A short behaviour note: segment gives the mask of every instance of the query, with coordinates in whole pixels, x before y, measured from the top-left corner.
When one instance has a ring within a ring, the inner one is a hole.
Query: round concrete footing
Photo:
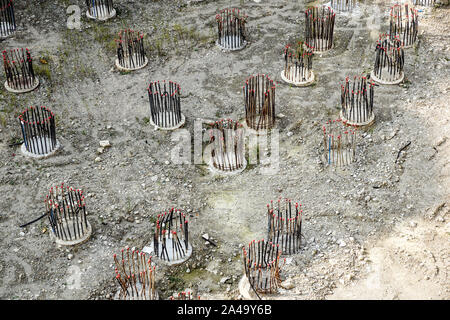
[[[208,164],[208,168],[212,173],[222,175],[229,176],[236,175],[242,172],[246,169],[247,165],[247,162],[245,158],[243,158],[243,164],[242,168],[236,170],[230,171],[224,171],[219,169],[213,166],[212,160],[211,158]]]
[[[183,263],[189,259],[192,254],[193,249],[191,244],[189,242],[188,246],[187,251],[184,257],[173,260],[168,261],[160,258],[158,257],[159,260],[170,266],[174,266],[179,265]],[[148,246],[144,247],[141,251],[150,254],[148,255],[156,256],[155,254],[154,247],[154,243],[153,242]],[[170,238],[166,238],[166,246],[168,253],[169,256],[173,256],[175,253],[173,252],[171,242],[172,244],[172,239]],[[160,240],[159,244],[159,252],[161,252],[162,248],[162,244]]]
[[[58,245],[68,246],[72,246],[81,244],[87,241],[90,237],[92,233],[92,228],[89,222],[87,220],[87,229],[84,230],[84,235],[81,237],[77,239],[73,240],[64,240],[57,238],[55,234],[51,230],[50,234],[51,238],[53,238]],[[66,222],[64,222],[64,226],[69,225],[72,231],[73,231],[73,227],[72,225],[73,219],[70,219]],[[85,225],[84,228],[86,228]]]
[[[314,55],[315,54],[323,55],[329,53],[334,47],[333,43],[331,47],[331,48],[323,50],[321,50],[315,49],[312,45],[311,47],[313,51]],[[325,47],[329,47],[327,46],[328,44],[328,40],[326,41],[324,41],[326,45],[325,46]]]
[[[132,68],[132,67],[121,66],[119,63],[119,59],[116,59],[115,61],[115,65],[118,70],[127,72],[131,71],[135,71],[146,67],[148,63],[148,59],[146,56],[145,59],[144,63],[140,66]]]
[[[183,126],[185,122],[185,117],[182,113],[181,116],[181,120],[177,125],[170,127],[161,127],[156,125],[150,117],[150,124],[154,126],[155,130],[159,129],[160,130],[170,131],[171,130],[175,130]]]
[[[362,128],[371,126],[375,121],[375,114],[373,113],[371,117],[370,117],[368,121],[360,123],[350,121],[344,117],[342,110],[340,112],[340,117],[345,124]]]
[[[402,82],[404,78],[404,74],[403,71],[400,75],[399,79],[392,81],[386,81],[382,80],[375,76],[374,71],[372,71],[370,75],[370,78],[377,83],[387,85],[394,85],[398,84]]]
[[[7,91],[14,93],[24,93],[29,92],[34,90],[38,87],[40,82],[38,78],[36,76],[34,82],[30,88],[22,89],[16,89],[9,86],[7,80],[4,84],[5,87]]]
[[[231,48],[230,47],[232,46],[227,43],[237,42],[239,41],[239,38],[235,36],[226,36],[221,43],[219,40],[216,40],[216,45],[221,49],[225,51],[239,51],[245,48],[247,44],[247,42],[245,39],[243,42],[239,47]]]
[[[295,86],[300,87],[304,87],[312,85],[315,81],[315,75],[313,71],[311,71],[311,76],[308,80],[304,81],[298,81],[298,82],[287,79],[284,73],[284,69],[281,73],[281,79],[286,83]]]
[[[25,144],[24,142],[21,146],[21,151],[23,155],[36,159],[44,159],[50,157],[56,153],[59,149],[61,145],[60,144],[58,140],[56,140],[56,144],[54,149],[50,152],[45,154],[35,154],[31,152],[29,152],[26,148]],[[40,140],[38,144],[38,138],[34,138],[32,139],[36,141],[35,144],[39,151],[40,145]],[[51,143],[50,139],[46,138],[45,137],[47,145],[50,145]]]
[[[92,16],[89,11],[90,10],[86,11],[86,16],[89,18],[94,20],[105,21],[109,19],[114,18],[116,15],[116,10],[114,9],[113,8],[109,15],[101,16]],[[94,12],[105,12],[107,11],[105,6],[95,6],[95,8]]]
[[[241,123],[246,132],[247,132],[253,135],[262,136],[267,135],[270,131],[276,128],[277,128],[276,121],[272,128],[268,129],[256,130],[248,126],[246,120],[245,120]]]

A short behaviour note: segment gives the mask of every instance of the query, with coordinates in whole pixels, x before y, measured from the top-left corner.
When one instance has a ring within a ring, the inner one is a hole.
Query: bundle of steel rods
[[[258,75],[249,77],[243,87],[244,98],[245,102],[246,122],[249,128],[251,128],[257,131],[271,129],[275,123],[275,86],[273,81],[267,75],[259,74]]]
[[[9,51],[3,51],[3,57],[4,69],[7,81],[7,85],[11,88],[15,90],[24,90],[32,88],[35,84],[36,79],[35,74],[33,67],[33,63],[31,55],[30,50],[21,48],[22,49],[13,49]]]
[[[211,124],[210,135],[210,141],[213,147],[211,153],[212,163],[215,168],[222,171],[229,171],[229,172],[241,169],[244,167],[244,133],[241,124],[230,119],[223,119]]]
[[[280,246],[282,254],[288,255],[297,253],[300,249],[301,245],[301,238],[302,216],[301,204],[295,203],[295,210],[293,210],[291,200],[285,198],[283,209],[280,198],[277,202],[277,206],[274,209],[273,201],[267,205],[268,213],[268,240],[271,242]]]
[[[119,33],[119,39],[116,40],[117,44],[117,53],[119,65],[124,68],[129,69],[136,69],[141,67],[145,64],[146,60],[144,45],[144,35],[139,32],[140,31],[126,30],[121,30]]]
[[[311,7],[305,11],[305,42],[315,51],[326,51],[332,48],[333,44],[333,38],[335,19],[335,14],[333,10],[329,7],[321,6],[323,7]]]
[[[413,3],[416,6],[434,6],[435,2],[435,0],[414,0]]]
[[[356,4],[356,0],[331,0],[331,7],[335,10],[339,12],[351,11]]]
[[[323,128],[324,140],[324,154],[326,162],[330,165],[343,166],[349,164],[355,160],[356,143],[357,139],[356,131],[356,127],[348,126],[340,119],[336,120],[329,120]]]
[[[16,24],[14,10],[13,0],[0,0],[0,38],[5,38],[9,36],[16,31]]]
[[[36,107],[31,106],[21,113],[19,117],[19,120],[26,150],[31,153],[37,155],[44,155],[53,151],[57,144],[56,135],[55,116],[46,106]]]
[[[154,124],[159,127],[168,128],[173,127],[180,123],[182,119],[180,104],[180,85],[174,82],[170,81],[167,84],[164,80],[162,84],[158,81],[150,83],[148,90],[149,97],[151,118]]]
[[[200,296],[194,296],[192,292],[188,291],[186,292],[182,292],[175,296],[171,296],[170,299],[171,300],[200,300]]]
[[[152,267],[151,256],[147,259],[145,253],[135,250],[131,250],[127,246],[126,250],[122,249],[120,260],[115,253],[114,256],[116,279],[120,286],[119,299],[128,300],[156,300],[158,297],[155,286],[155,266]]]
[[[45,200],[47,216],[51,226],[53,234],[57,239],[65,241],[75,241],[81,239],[87,234],[90,227],[88,224],[86,216],[85,199],[81,190],[66,186],[62,182],[61,186],[52,187],[49,192]]]
[[[166,212],[157,216],[156,229],[154,235],[154,253],[160,258],[169,262],[183,259],[187,254],[189,246],[189,242],[188,221],[184,213],[177,209],[172,208],[169,212]]]
[[[387,34],[382,34],[377,42],[376,49],[376,56],[374,66],[373,75],[376,77],[375,82],[378,79],[385,82],[393,82],[397,81],[403,77],[404,57],[404,51],[402,43],[398,37],[399,36],[391,36]]]
[[[341,102],[342,110],[341,117],[347,122],[357,125],[361,125],[370,121],[373,117],[374,82],[370,81],[368,82],[366,77],[356,77],[355,75],[352,85],[349,77],[346,77],[344,86],[341,83]]]
[[[88,11],[91,16],[95,18],[105,18],[110,16],[113,10],[113,0],[86,0],[86,4],[88,8]]]
[[[281,282],[279,273],[280,271],[280,261],[281,251],[278,245],[264,240],[254,240],[249,243],[247,251],[243,246],[243,254],[244,272],[252,287],[256,291],[262,293],[271,293],[276,292]]]
[[[417,38],[418,32],[418,11],[414,8],[409,8],[408,4],[404,4],[404,12],[403,14],[402,6],[397,4],[391,7],[390,14],[390,37],[397,37],[401,40],[404,47],[408,47],[414,44]]]
[[[285,60],[284,77],[288,80],[292,82],[297,83],[304,82],[310,80],[312,76],[312,60],[313,50],[305,43],[299,41],[295,47],[288,44],[285,48],[284,53]]]
[[[216,19],[218,27],[218,38],[217,42],[219,46],[226,49],[233,50],[241,48],[244,46],[246,39],[246,31],[245,26],[248,16],[243,13],[241,13],[239,9],[232,8],[234,9],[223,9],[216,15]]]

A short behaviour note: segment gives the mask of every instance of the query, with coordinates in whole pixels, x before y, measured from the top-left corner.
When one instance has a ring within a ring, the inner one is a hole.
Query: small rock
[[[410,227],[415,228],[417,226],[417,222],[413,221],[410,222]]]
[[[99,157],[96,157],[94,161],[95,162],[97,163],[102,161],[103,160]]]
[[[190,273],[191,271],[188,267],[186,270],[186,273]]]
[[[282,287],[288,290],[290,290],[294,288],[295,286],[294,281],[292,279],[288,279],[284,281],[281,284]]]
[[[288,138],[289,137],[293,135],[293,132],[289,131],[287,134]]]
[[[209,240],[209,235],[206,233],[202,235],[202,238],[206,240]]]
[[[226,282],[232,279],[231,278],[226,276],[224,277],[222,277],[220,281],[221,285],[222,284],[228,283]]]
[[[70,254],[66,257],[70,260],[72,260],[74,256],[73,254]]]
[[[341,239],[341,240],[338,241],[340,247],[345,247],[346,246],[346,242]]]
[[[107,140],[101,140],[103,141],[99,141],[99,143],[100,147],[107,148],[107,147],[111,147],[111,145],[109,141]]]

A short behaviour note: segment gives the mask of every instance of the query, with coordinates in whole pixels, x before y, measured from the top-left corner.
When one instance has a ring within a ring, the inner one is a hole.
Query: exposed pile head
[[[280,262],[281,250],[278,245],[276,245],[269,241],[262,240],[254,240],[250,242],[247,249],[243,248],[243,255],[244,271],[246,276],[249,281],[252,288],[256,291],[262,293],[272,293],[277,292],[280,282],[281,284],[280,274]]]
[[[79,244],[87,240],[92,232],[92,228],[87,220],[87,216],[85,202],[85,198],[82,190],[66,186],[63,183],[59,186],[52,187],[46,197],[45,202],[46,210],[52,231],[52,236],[56,238],[56,243],[63,245],[72,245]]]
[[[167,212],[158,215],[153,240],[153,251],[157,257],[168,262],[177,263],[188,259],[192,251],[192,247],[189,242],[188,221],[185,214],[180,210],[172,208]]]
[[[13,0],[0,0],[0,39],[5,38],[13,34],[16,30],[16,22],[15,17]]]
[[[301,246],[302,216],[301,204],[296,203],[293,205],[290,199],[278,199],[274,208],[273,200],[267,205],[268,215],[268,240],[273,243],[279,245],[281,250],[282,254],[289,255],[294,254],[299,252]]]
[[[127,71],[132,70],[136,70],[147,66],[148,60],[145,54],[144,43],[144,35],[138,31],[134,31],[130,29],[126,29],[120,31],[118,35],[118,39],[115,40],[117,44],[117,59],[116,64],[118,68]]]
[[[35,156],[46,156],[52,153],[57,148],[58,144],[56,137],[55,115],[45,106],[37,107],[32,106],[21,113],[19,117],[19,120],[21,127],[22,134],[24,142],[23,146],[27,154]]]
[[[113,7],[113,0],[86,0],[86,5],[88,9],[86,13],[87,16],[92,19],[102,20],[106,20],[111,18],[115,16],[116,15],[116,11]]]
[[[231,51],[243,49],[246,44],[246,24],[248,16],[239,10],[234,8],[230,9],[227,8],[220,11],[216,16],[216,20],[218,28],[218,34],[217,45],[222,49]]]
[[[396,4],[390,8],[390,26],[389,33],[391,37],[398,37],[402,42],[403,47],[410,47],[416,42],[418,34],[418,11],[413,7],[410,8],[408,4],[403,5]]]
[[[305,12],[305,43],[315,51],[313,52],[323,52],[329,50],[333,47],[333,37],[335,21],[335,14],[332,8],[325,6],[315,7],[308,8]]]
[[[246,116],[246,123],[248,127],[257,131],[262,131],[270,129],[275,125],[275,90],[276,88],[273,80],[266,75],[262,74],[258,74],[248,78],[243,88]]]
[[[349,77],[346,77],[344,84],[341,84],[341,117],[343,121],[349,124],[357,126],[368,126],[372,124],[375,118],[373,110],[374,90],[374,85],[373,81],[369,80],[364,76],[355,77],[352,84]]]
[[[3,59],[4,69],[6,77],[5,88],[9,91],[17,93],[26,92],[33,90],[39,85],[39,81],[35,74],[33,67],[33,61],[31,56],[30,49],[19,49],[3,50]]]
[[[180,85],[175,82],[170,81],[166,82],[165,79],[163,82],[157,81],[150,83],[148,90],[149,101],[150,105],[151,123],[152,124],[159,128],[168,130],[175,129],[182,125],[184,122],[184,117],[181,112],[180,94]]]
[[[395,84],[399,83],[403,80],[404,76],[403,68],[405,59],[403,46],[401,41],[398,36],[394,36],[387,34],[381,34],[376,44],[376,54],[374,68],[371,74],[371,78],[376,82],[383,84]]]
[[[349,164],[355,160],[355,153],[357,140],[356,127],[347,125],[340,119],[335,120],[330,120],[323,126],[324,144],[324,159],[327,164],[341,167]]]
[[[115,253],[113,257],[115,264],[115,277],[120,287],[118,298],[122,300],[158,300],[158,294],[155,287],[155,271],[156,267],[152,265],[151,256],[147,258],[146,254],[126,247],[126,250],[122,249],[119,258]]]
[[[238,122],[228,119],[222,119],[211,124],[211,129],[209,130],[210,136],[210,141],[212,146],[211,153],[211,165],[217,170],[225,172],[234,172],[245,168],[246,163],[244,151],[244,140],[245,138],[243,126]]]
[[[314,81],[314,75],[312,69],[312,64],[313,50],[305,42],[300,41],[295,45],[293,46],[289,44],[285,46],[284,52],[285,66],[282,72],[281,77],[286,83],[296,85],[305,85]]]

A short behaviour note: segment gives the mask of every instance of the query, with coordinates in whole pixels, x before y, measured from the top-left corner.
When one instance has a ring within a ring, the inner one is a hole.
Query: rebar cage
[[[314,76],[312,70],[312,64],[313,50],[305,42],[300,41],[294,46],[289,44],[285,46],[284,53],[285,65],[284,70],[282,76],[286,82],[294,84],[299,84],[308,82],[313,80]]]
[[[399,4],[396,4],[390,8],[390,26],[389,33],[391,38],[396,37],[401,40],[404,47],[410,47],[416,42],[418,34],[418,12],[416,8],[410,7],[406,4],[403,6]]]
[[[402,43],[398,36],[392,36],[388,34],[382,34],[376,44],[376,55],[373,73],[372,71],[371,77],[374,81],[389,84],[393,84],[401,81],[404,77],[403,70],[405,58],[404,55],[404,51]]]
[[[280,268],[281,270],[280,261],[281,251],[279,247],[280,246],[264,240],[254,240],[249,243],[247,251],[243,246],[243,255],[244,271],[246,276],[249,281],[252,288],[256,291],[262,293],[276,293],[281,282],[280,275]]]
[[[275,86],[273,81],[267,75],[259,74],[258,75],[252,76],[247,79],[243,88],[246,116],[246,123],[248,127],[257,131],[271,129],[275,123]]]
[[[33,61],[30,50],[28,48],[24,49],[22,48],[20,49],[12,49],[8,51],[5,50],[2,52],[3,56],[3,61],[5,74],[6,78],[6,82],[5,86],[10,90],[15,91],[28,91],[33,89],[38,85],[38,80],[35,74],[33,67]]]
[[[148,259],[145,253],[137,250],[131,250],[127,246],[125,251],[123,248],[121,251],[121,257],[120,261],[115,253],[113,257],[115,264],[115,277],[120,287],[118,298],[122,300],[158,300],[158,295],[155,284],[155,275],[156,267],[152,266],[151,255]]]
[[[16,30],[16,22],[15,17],[13,0],[0,0],[0,38],[5,38],[13,34]]]
[[[166,82],[165,79],[162,84],[158,81],[150,83],[148,90],[151,119],[156,126],[163,128],[171,128],[175,127],[181,123],[182,119],[180,97],[180,85],[171,81]]]
[[[238,50],[243,48],[246,44],[246,29],[247,15],[242,12],[238,9],[234,8],[228,9],[228,8],[220,11],[216,16],[216,20],[218,28],[218,34],[217,45],[223,49],[230,50]]]
[[[335,14],[332,8],[326,6],[314,7],[308,8],[305,12],[305,43],[315,51],[322,52],[329,50],[333,47],[333,39],[335,20]]]
[[[52,187],[46,197],[45,201],[47,216],[50,223],[53,235],[59,240],[66,242],[76,242],[84,239],[91,231],[91,227],[87,220],[87,216],[85,202],[85,198],[82,190],[66,186],[65,187],[63,182],[60,186]]]
[[[331,0],[331,5],[332,9],[338,12],[345,12],[352,11],[352,10],[356,5],[357,1],[355,0]]]
[[[56,149],[57,145],[56,133],[55,116],[46,106],[36,107],[31,106],[21,113],[19,117],[24,144],[26,150],[35,155],[47,155]]]
[[[86,5],[88,9],[88,13],[91,18],[102,20],[107,19],[111,17],[115,14],[115,10],[113,6],[113,0],[86,0]]]
[[[330,120],[323,126],[324,158],[328,165],[340,166],[344,166],[349,164],[355,160],[355,154],[357,139],[357,130],[355,126],[349,126],[340,119],[335,120]]]
[[[301,204],[295,203],[294,209],[290,199],[285,199],[281,205],[281,199],[278,199],[276,207],[273,206],[273,201],[267,205],[268,215],[267,213],[268,221],[268,241],[281,246],[280,247],[282,254],[289,255],[298,253],[301,247],[302,227],[302,215]]]
[[[158,215],[153,240],[153,249],[156,256],[165,261],[170,262],[181,260],[188,256],[189,251],[191,250],[189,240],[188,221],[184,213],[177,209],[172,208],[167,212]]]
[[[243,169],[245,165],[244,142],[245,135],[242,125],[238,122],[228,119],[222,119],[211,124],[211,129],[209,130],[210,136],[210,142],[212,146],[211,153],[211,160],[213,167],[221,171],[230,172]]]
[[[355,76],[352,84],[349,77],[346,77],[344,84],[341,84],[341,117],[346,123],[358,126],[370,125],[374,118],[373,108],[374,92],[374,82],[370,80],[368,81],[365,76]]]
[[[139,69],[143,67],[147,64],[147,60],[145,52],[144,43],[144,34],[138,31],[136,31],[129,29],[121,30],[118,35],[119,38],[115,40],[117,44],[117,56],[118,64],[121,68],[129,70],[134,70]]]

